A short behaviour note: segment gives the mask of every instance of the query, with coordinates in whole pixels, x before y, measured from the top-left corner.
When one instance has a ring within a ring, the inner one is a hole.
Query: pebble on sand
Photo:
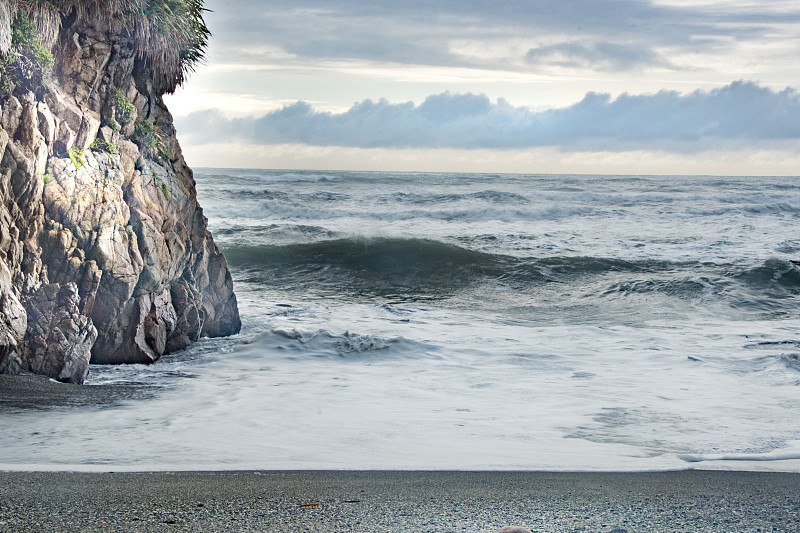
[[[523,528],[510,526],[508,526],[500,529],[497,533],[532,533],[531,531]]]

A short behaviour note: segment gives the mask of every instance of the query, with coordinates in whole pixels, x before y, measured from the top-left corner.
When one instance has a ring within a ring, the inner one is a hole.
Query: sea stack
[[[217,249],[197,200],[193,175],[182,155],[170,115],[161,96],[174,91],[201,56],[209,34],[202,20],[202,1],[191,0],[166,3],[155,0],[109,0],[67,1],[58,3],[0,0],[0,301],[0,373],[36,372],[64,382],[83,383],[90,364],[150,363],[203,337],[236,334],[241,326],[232,281],[225,258]]]

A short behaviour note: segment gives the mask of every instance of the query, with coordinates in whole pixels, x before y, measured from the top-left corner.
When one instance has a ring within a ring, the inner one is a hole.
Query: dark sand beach
[[[246,472],[100,473],[0,472],[0,531],[157,531],[394,532],[493,532],[510,525],[525,527],[534,532],[670,532],[717,532],[800,531],[800,474],[713,471],[641,473],[440,472],[342,471],[250,471]]]

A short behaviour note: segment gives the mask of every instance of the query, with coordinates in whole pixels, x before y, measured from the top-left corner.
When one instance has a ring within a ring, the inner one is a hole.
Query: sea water
[[[227,339],[206,339],[151,366],[91,367],[87,383],[55,398],[3,399],[0,444],[4,468],[155,469],[446,469],[637,470],[693,468],[800,470],[800,206],[800,177],[765,177],[525,175],[387,173],[203,169],[196,172],[198,194],[216,241],[229,260],[243,321],[242,333]]]

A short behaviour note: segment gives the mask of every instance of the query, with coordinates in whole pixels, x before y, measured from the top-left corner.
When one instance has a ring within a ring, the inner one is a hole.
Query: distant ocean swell
[[[423,219],[464,222],[562,220],[568,217],[592,217],[613,218],[624,217],[634,211],[657,208],[646,214],[654,220],[678,213],[697,218],[707,217],[774,216],[800,218],[800,204],[785,196],[800,189],[783,184],[773,184],[753,190],[732,192],[719,185],[721,191],[710,198],[702,192],[661,187],[657,190],[643,189],[630,194],[612,188],[590,191],[582,187],[551,187],[535,193],[493,189],[473,191],[451,192],[443,190],[449,184],[440,182],[440,189],[431,191],[381,190],[379,177],[348,176],[320,178],[314,181],[301,179],[240,179],[238,188],[228,187],[215,191],[216,200],[246,202],[254,207],[251,213],[255,218],[267,212],[271,217],[289,220],[351,217],[355,214],[376,221],[393,221]],[[314,186],[332,188],[343,183],[350,183],[357,187],[375,187],[367,197],[354,193],[312,190]],[[283,190],[287,184],[306,186],[309,190],[297,191]]]

